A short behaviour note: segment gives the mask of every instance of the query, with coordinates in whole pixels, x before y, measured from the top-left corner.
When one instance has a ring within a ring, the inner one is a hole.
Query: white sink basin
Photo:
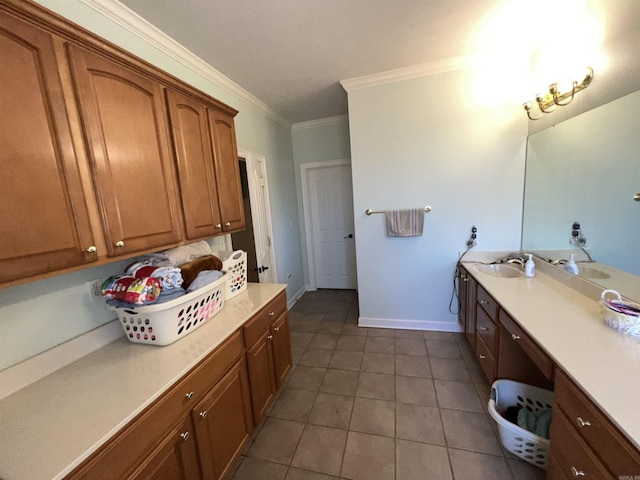
[[[503,264],[475,264],[474,267],[478,272],[496,277],[505,278],[517,278],[522,276],[522,272],[519,267]]]

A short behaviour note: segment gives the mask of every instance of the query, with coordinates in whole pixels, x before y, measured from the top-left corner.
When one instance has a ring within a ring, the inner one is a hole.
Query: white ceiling
[[[476,53],[478,49],[477,35],[506,0],[157,0],[119,0],[126,6],[171,37],[266,104],[287,121],[294,123],[347,114],[346,93],[338,81]],[[619,26],[637,17],[640,0],[589,0],[590,4],[598,4],[607,15],[607,31],[616,32]],[[540,11],[538,19],[522,19],[522,35],[527,35],[526,25],[533,25],[537,28],[561,28],[570,18],[552,22]]]

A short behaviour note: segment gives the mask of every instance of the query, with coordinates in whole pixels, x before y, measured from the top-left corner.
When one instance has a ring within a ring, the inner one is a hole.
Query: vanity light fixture
[[[576,93],[588,87],[593,79],[594,73],[592,67],[587,67],[587,73],[581,81],[573,81],[571,89],[563,93],[559,92],[558,83],[554,83],[549,86],[548,92],[537,95],[535,101],[530,101],[522,104],[530,120],[537,120],[542,118],[543,114],[553,112],[556,106],[564,106],[570,104]],[[532,111],[536,104],[541,114],[536,117],[532,116]]]

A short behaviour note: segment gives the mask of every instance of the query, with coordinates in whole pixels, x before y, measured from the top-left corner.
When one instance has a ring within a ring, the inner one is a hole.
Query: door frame
[[[267,162],[265,156],[245,150],[238,149],[238,157],[244,158],[247,165],[247,172],[250,204],[252,212],[259,211],[260,196],[255,190],[255,185],[251,176],[256,163],[262,163],[264,167],[263,171],[264,175],[265,201],[264,209],[266,216],[266,232],[261,231],[262,226],[253,221],[254,237],[254,244],[257,244],[261,234],[265,234],[271,241],[271,246],[269,253],[271,264],[271,271],[263,283],[276,283],[278,278],[275,256],[275,242],[273,234],[273,229],[270,204],[270,199],[267,174]]]
[[[301,188],[307,252],[307,261],[309,276],[309,284],[306,290],[311,291],[317,290],[315,272],[316,274],[315,259],[315,253],[313,245],[314,232],[312,226],[311,218],[310,191],[309,178],[311,170],[316,170],[341,166],[347,166],[351,167],[351,163],[350,159],[341,159],[321,162],[304,163],[300,165],[301,173]]]

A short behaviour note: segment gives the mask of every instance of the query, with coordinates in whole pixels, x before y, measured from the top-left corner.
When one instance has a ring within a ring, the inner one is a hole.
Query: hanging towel
[[[423,232],[424,216],[425,211],[424,208],[414,208],[416,209],[395,210],[385,211],[386,224],[388,237],[404,237],[421,236]]]

